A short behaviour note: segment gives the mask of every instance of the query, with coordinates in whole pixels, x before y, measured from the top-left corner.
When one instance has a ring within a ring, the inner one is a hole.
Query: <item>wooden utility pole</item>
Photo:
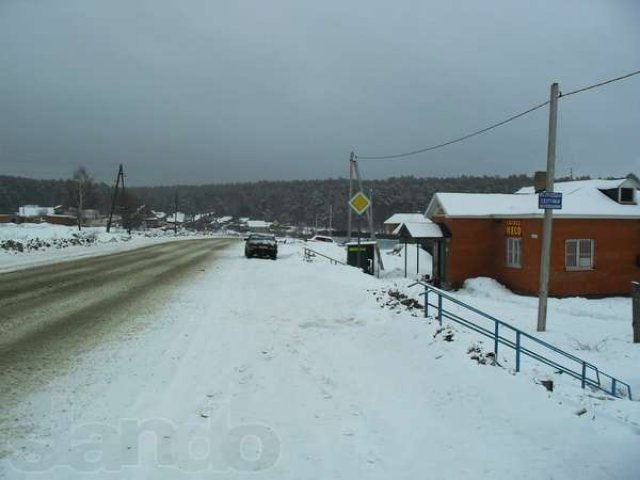
[[[547,207],[544,212],[542,247],[540,269],[539,297],[537,327],[537,331],[542,332],[546,330],[546,323],[548,292],[549,275],[551,250],[553,209]],[[559,87],[558,83],[551,84],[550,97],[549,122],[548,139],[546,184],[546,192],[554,192],[554,186],[556,147],[557,116],[559,93]]]
[[[350,152],[349,167],[350,171],[349,188],[349,197],[347,201],[350,202],[353,196],[353,182],[354,166],[355,158],[354,152]],[[348,228],[347,226],[348,234],[348,241],[351,242],[352,240],[352,209],[347,207],[348,215]]]
[[[372,206],[372,202],[370,198],[370,206],[367,210],[367,214],[370,232],[371,240],[376,241],[375,248],[376,255],[378,262],[379,270],[384,270],[384,267],[379,246],[376,240],[376,237],[373,225]],[[354,155],[352,158],[353,171],[355,174],[358,185],[359,191],[364,193],[363,191],[363,187],[358,165]]]
[[[125,190],[125,176],[122,170],[121,175],[122,198],[125,202],[122,206],[122,226],[126,229],[128,234],[131,234],[131,222],[130,201],[127,201],[127,198]]]
[[[632,282],[632,312],[633,343],[640,343],[640,282]]]
[[[124,194],[124,183],[123,166],[124,165],[120,164],[115,183],[114,190],[112,196],[112,202],[108,221],[106,231],[109,233],[112,225],[112,220],[116,205],[118,193],[118,189],[122,179],[123,191]]]
[[[373,229],[374,215],[374,210],[373,193],[374,193],[372,188],[369,188],[369,190],[368,197],[370,202],[370,206],[368,210],[368,214],[370,231],[371,238],[373,239],[375,238],[375,234]]]

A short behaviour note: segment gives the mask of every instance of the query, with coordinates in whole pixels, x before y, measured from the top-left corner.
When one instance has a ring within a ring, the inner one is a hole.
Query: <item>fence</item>
[[[324,258],[328,260],[333,264],[347,265],[346,263],[338,260],[326,255],[306,247],[304,247],[304,259],[307,261],[311,261],[311,258],[315,256],[319,256]]]
[[[423,282],[415,282],[411,287],[419,285],[424,287],[424,292],[419,295],[424,296],[424,316],[429,317],[429,307],[436,308],[436,317],[441,325],[445,318],[455,322],[492,339],[495,357],[497,361],[500,344],[515,351],[515,371],[520,372],[523,356],[531,357],[539,362],[579,380],[583,389],[589,386],[617,397],[625,397],[632,399],[631,389],[630,385],[600,370],[592,364],[578,357],[548,343],[453,297],[453,296],[441,290]],[[451,308],[451,304],[459,311],[455,313]],[[430,297],[435,299],[435,303],[430,303]]]

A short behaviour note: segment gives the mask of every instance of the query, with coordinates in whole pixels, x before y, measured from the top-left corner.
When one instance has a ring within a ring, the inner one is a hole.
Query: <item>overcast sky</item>
[[[98,180],[112,181],[119,163],[124,163],[129,183],[138,185],[348,177],[348,154],[352,149],[361,155],[389,154],[422,148],[481,128],[548,99],[550,82],[557,81],[565,92],[640,68],[640,3],[636,0],[462,0],[458,1],[298,0],[0,0],[0,174],[47,178],[69,177],[76,166],[84,164]],[[640,173],[640,76],[560,100],[557,174],[622,175],[632,171]],[[528,173],[545,168],[548,111],[546,107],[493,132],[444,149],[405,159],[362,162],[363,175],[369,178],[404,175],[433,176]]]

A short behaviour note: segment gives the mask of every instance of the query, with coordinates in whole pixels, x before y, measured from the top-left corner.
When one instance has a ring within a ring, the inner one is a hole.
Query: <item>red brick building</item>
[[[542,235],[543,210],[538,209],[537,196],[529,186],[514,194],[437,193],[427,208],[425,215],[441,227],[447,237],[435,242],[433,261],[433,276],[444,288],[459,288],[466,279],[481,276],[492,277],[515,292],[537,295],[538,289]],[[555,190],[563,193],[563,209],[554,211],[549,292],[553,296],[586,296],[629,295],[631,281],[640,280],[640,207],[637,202],[640,185],[632,178],[612,180],[591,180],[556,183]]]

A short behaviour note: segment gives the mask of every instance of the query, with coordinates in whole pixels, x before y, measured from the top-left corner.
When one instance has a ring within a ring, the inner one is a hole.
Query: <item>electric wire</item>
[[[549,104],[549,100],[546,101],[499,122],[489,126],[446,142],[417,150],[413,150],[412,152],[399,153],[392,155],[381,155],[377,156],[369,155],[356,155],[357,158],[365,160],[384,160],[392,158],[398,158],[407,157],[421,153],[427,152],[463,141],[494,129],[513,121]]]
[[[399,158],[406,157],[425,152],[434,150],[463,141],[491,130],[517,119],[545,106],[551,102],[546,101],[492,125],[446,142],[438,144],[417,150],[398,154],[379,156],[374,156],[356,155],[357,159],[377,160]]]
[[[397,154],[383,155],[373,156],[375,155],[355,155],[357,159],[374,160],[379,160],[401,158],[439,149],[468,139],[478,135],[482,134],[499,127],[524,116],[549,104],[551,101],[545,101],[526,110],[489,126],[454,139],[452,140],[430,146],[416,150]],[[640,74],[640,69],[633,72],[611,79],[594,84],[566,93],[560,93],[559,98],[568,96],[584,92],[593,89]]]
[[[625,75],[604,81],[566,93],[560,93],[559,97],[563,97],[572,95],[603,86],[608,84],[622,80],[640,74],[640,70],[635,71]]]

